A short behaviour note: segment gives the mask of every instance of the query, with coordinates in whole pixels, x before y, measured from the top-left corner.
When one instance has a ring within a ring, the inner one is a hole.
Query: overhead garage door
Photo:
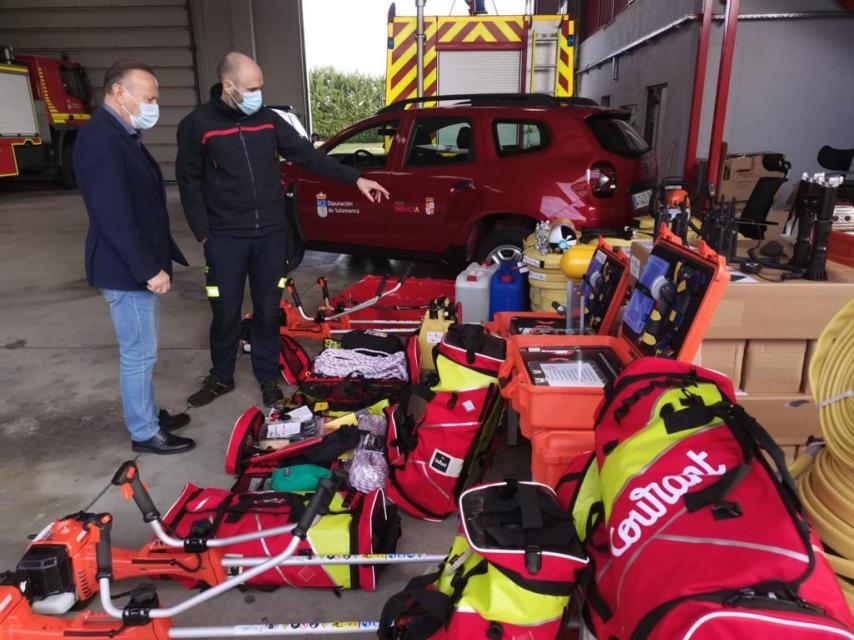
[[[186,0],[1,0],[0,5],[0,43],[12,45],[17,53],[32,53],[55,57],[67,56],[69,60],[80,63],[86,68],[95,98],[99,102],[104,72],[116,59],[131,58],[149,64],[155,69],[160,85],[160,118],[158,126],[145,134],[146,145],[160,164],[167,180],[174,180],[174,164],[176,152],[175,136],[178,123],[198,102],[190,23]]]
[[[453,50],[451,51],[438,51],[438,91],[440,95],[468,94],[473,93],[514,93],[520,91],[521,51],[494,50],[471,51]]]

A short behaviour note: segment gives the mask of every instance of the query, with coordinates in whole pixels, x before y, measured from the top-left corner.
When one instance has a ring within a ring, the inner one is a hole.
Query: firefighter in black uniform
[[[203,243],[207,267],[207,292],[214,312],[210,330],[211,368],[200,389],[187,399],[192,408],[204,405],[234,388],[233,380],[239,337],[244,286],[248,275],[253,306],[252,349],[252,369],[261,386],[264,403],[270,405],[283,397],[278,385],[279,307],[294,230],[289,229],[280,179],[278,154],[314,173],[354,186],[372,203],[389,195],[379,183],[360,177],[359,172],[323,154],[272,111],[262,106],[263,73],[252,59],[240,53],[228,53],[218,67],[220,82],[212,87],[209,100],[183,119],[177,129],[178,149],[176,172],[183,208],[190,227],[198,241]]]

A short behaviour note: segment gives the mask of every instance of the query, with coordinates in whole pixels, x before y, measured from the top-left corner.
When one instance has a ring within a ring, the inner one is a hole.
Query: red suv
[[[626,122],[627,112],[592,106],[581,100],[555,98],[539,94],[500,95],[440,97],[440,106],[421,108],[412,100],[395,103],[343,131],[322,145],[323,150],[388,188],[391,200],[370,204],[353,189],[313,175],[290,163],[282,163],[283,179],[292,198],[306,249],[388,257],[441,259],[447,261],[482,260],[517,251],[539,220],[561,217],[571,218],[578,228],[619,229],[632,224],[633,217],[646,213],[657,172],[655,157],[639,134]]]

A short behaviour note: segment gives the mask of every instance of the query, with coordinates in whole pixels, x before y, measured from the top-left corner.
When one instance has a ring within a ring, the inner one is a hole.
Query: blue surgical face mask
[[[235,89],[242,97],[242,102],[237,103],[238,108],[247,115],[251,115],[257,112],[262,107],[263,103],[262,94],[261,90],[249,91],[242,93],[239,90]]]
[[[149,129],[155,126],[159,118],[159,105],[155,103],[140,103],[128,92],[128,96],[136,103],[140,110],[139,115],[134,115],[128,111],[131,121],[131,125],[138,130],[144,130]]]

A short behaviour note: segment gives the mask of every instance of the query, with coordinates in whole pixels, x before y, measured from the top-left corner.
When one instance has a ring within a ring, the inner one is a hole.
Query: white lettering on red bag
[[[609,534],[612,554],[618,558],[640,540],[644,528],[651,527],[667,513],[669,507],[675,504],[694,486],[701,483],[704,476],[721,476],[728,470],[724,464],[713,467],[706,461],[709,453],[688,451],[687,456],[694,464],[686,466],[680,475],[667,475],[659,482],[653,482],[641,487],[633,488],[629,494],[629,498],[634,504],[627,517],[614,527],[610,527]],[[615,543],[615,534],[618,539]]]

